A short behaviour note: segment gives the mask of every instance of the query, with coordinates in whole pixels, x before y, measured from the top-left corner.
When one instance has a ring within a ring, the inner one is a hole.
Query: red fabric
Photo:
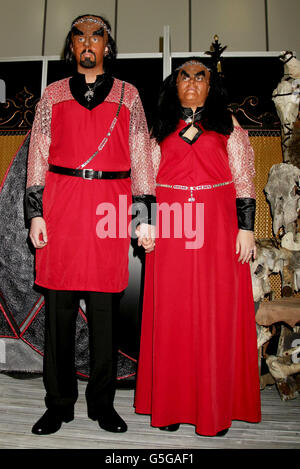
[[[204,243],[201,249],[186,249],[186,237],[176,238],[171,229],[171,239],[164,238],[162,232],[158,233],[155,251],[147,256],[141,343],[135,401],[136,413],[151,414],[151,425],[158,427],[178,423],[188,423],[196,426],[196,432],[203,435],[213,435],[230,426],[233,420],[260,421],[260,398],[254,305],[249,265],[239,263],[235,250],[236,237],[238,233],[234,185],[230,185],[193,192],[196,202],[188,203],[189,191],[157,187],[157,203],[179,203],[182,208],[193,206],[194,227],[196,220],[196,203],[204,203]],[[212,132],[206,132],[191,146],[178,137],[178,133],[186,124],[181,120],[178,130],[164,141],[161,147],[162,156],[157,182],[164,184],[195,185],[224,182],[232,179],[228,164],[227,138]]]
[[[132,201],[130,178],[118,180],[84,180],[78,177],[65,176],[47,172],[43,199],[43,212],[47,227],[48,245],[37,251],[36,266],[36,284],[50,289],[113,292],[121,291],[128,285],[128,252],[130,239],[127,232],[129,223],[128,208]],[[51,141],[48,163],[73,168],[85,162],[95,151],[107,132],[118,108],[118,103],[105,102],[89,111],[73,99],[55,104],[52,108]],[[128,141],[130,116],[129,110],[123,105],[117,123],[105,147],[86,167],[96,170],[113,171],[129,170],[131,165]],[[100,220],[107,216],[107,213],[97,214],[97,208],[101,203],[110,204],[115,210],[111,226],[116,228],[116,237],[99,238],[96,231]],[[122,233],[119,237],[119,195],[123,196],[124,205],[122,211]]]

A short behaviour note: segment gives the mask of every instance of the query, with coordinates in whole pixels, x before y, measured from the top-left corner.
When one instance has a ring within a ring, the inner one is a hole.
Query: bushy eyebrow
[[[102,27],[100,28],[96,31],[93,32],[93,35],[97,35],[104,36],[104,28]]]
[[[205,76],[205,72],[206,71],[202,70],[198,72],[193,76],[197,77],[202,75]],[[190,78],[190,76],[188,72],[187,73],[184,69],[181,71],[181,75],[185,75],[185,76]]]
[[[83,32],[78,29],[77,27],[73,26],[72,31],[73,35],[83,35]]]
[[[84,35],[84,32],[79,29],[75,26],[72,29],[73,36],[74,35]],[[103,36],[104,34],[104,28],[102,27],[92,33],[92,35],[96,35]]]
[[[201,76],[201,75],[205,76],[205,71],[203,70],[201,71],[196,73],[195,76]]]
[[[181,71],[181,75],[185,75],[186,77],[190,77],[190,76],[183,68]]]

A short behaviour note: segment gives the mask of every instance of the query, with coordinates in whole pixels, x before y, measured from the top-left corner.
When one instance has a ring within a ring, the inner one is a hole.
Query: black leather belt
[[[120,179],[129,178],[131,172],[130,170],[126,171],[113,172],[103,171],[96,171],[92,169],[75,169],[58,166],[50,164],[49,167],[49,171],[59,174],[73,176],[80,177],[87,180],[98,179]]]

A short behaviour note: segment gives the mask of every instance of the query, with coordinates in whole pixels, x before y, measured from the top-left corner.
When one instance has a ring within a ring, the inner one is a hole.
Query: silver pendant
[[[84,95],[84,96],[88,102],[94,97],[94,91],[89,89]]]

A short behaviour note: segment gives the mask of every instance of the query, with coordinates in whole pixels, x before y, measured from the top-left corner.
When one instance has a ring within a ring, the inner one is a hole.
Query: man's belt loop
[[[116,172],[112,171],[98,171],[91,169],[86,168],[84,169],[78,169],[68,168],[60,166],[50,164],[48,170],[57,174],[80,177],[86,180],[101,179],[125,179],[130,177],[131,172],[130,170],[126,171],[120,171]]]

